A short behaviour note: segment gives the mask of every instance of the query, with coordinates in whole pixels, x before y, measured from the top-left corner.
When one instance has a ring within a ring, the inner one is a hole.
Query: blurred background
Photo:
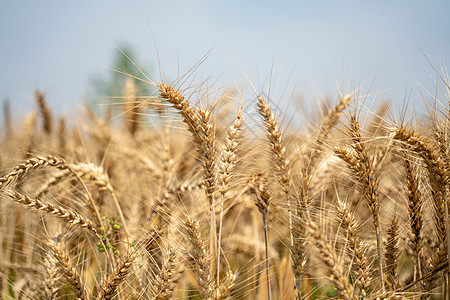
[[[338,95],[359,88],[359,95],[372,94],[371,101],[392,101],[400,108],[407,100],[410,106],[424,109],[422,98],[429,98],[444,84],[436,82],[437,74],[450,58],[450,1],[201,1],[42,1],[5,1],[1,3],[0,16],[0,100],[10,99],[13,115],[24,114],[35,105],[33,90],[40,89],[46,94],[49,105],[60,113],[69,114],[80,107],[84,100],[93,103],[108,103],[107,94],[112,93],[109,84],[116,81],[119,74],[111,70],[124,62],[118,47],[130,54],[137,64],[158,79],[161,70],[170,82],[186,72],[206,55],[209,55],[196,72],[195,83],[208,79],[220,86],[250,90],[244,71],[256,88],[266,88],[271,81],[274,101],[283,102],[295,96],[308,105],[314,105],[325,98],[335,100]]]

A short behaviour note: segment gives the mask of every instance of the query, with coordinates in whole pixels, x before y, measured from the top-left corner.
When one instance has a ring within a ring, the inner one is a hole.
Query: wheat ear
[[[57,267],[58,262],[51,254],[46,254],[43,262],[45,275],[42,286],[43,286],[42,292],[44,299],[49,300],[54,300],[58,299],[57,294],[59,289],[58,284],[59,279],[60,280],[61,276]]]
[[[437,208],[437,212],[438,218],[437,223],[438,235],[440,242],[444,242],[446,239],[446,233],[445,204],[446,188],[448,184],[449,176],[446,164],[436,148],[430,141],[415,133],[403,127],[400,127],[392,130],[391,137],[405,143],[411,147],[413,151],[417,153],[423,160],[427,169],[435,203]]]
[[[330,279],[334,283],[334,287],[339,297],[337,298],[346,300],[355,299],[357,298],[353,295],[353,291],[347,275],[344,271],[341,263],[337,259],[332,247],[322,232],[320,228],[316,223],[309,219],[305,224],[309,231],[312,237],[314,242],[320,253],[320,259],[325,263]]]
[[[214,193],[217,189],[217,170],[216,166],[217,162],[217,151],[215,143],[216,140],[214,123],[211,119],[211,112],[198,107],[195,111],[182,94],[174,90],[172,86],[162,83],[157,86],[160,92],[160,97],[168,101],[176,109],[183,118],[193,136],[195,144],[199,153],[200,160],[202,164],[204,172],[205,190],[209,203],[210,209],[210,217],[212,226],[210,242],[210,249],[213,253],[213,257],[217,257],[219,250],[217,247],[217,235],[216,224],[215,201]]]
[[[267,215],[270,202],[270,195],[267,190],[268,180],[267,174],[257,172],[252,174],[249,180],[248,185],[251,192],[255,195],[256,199],[255,203],[258,209],[262,215],[265,246],[265,257],[267,285],[267,291],[268,299],[271,300],[270,267],[270,263],[268,233]]]
[[[414,260],[414,280],[422,276],[421,272],[420,263],[420,250],[422,246],[422,237],[421,235],[423,223],[422,200],[422,196],[421,192],[419,188],[419,184],[418,179],[412,165],[410,161],[406,155],[403,155],[403,164],[405,171],[406,187],[406,191],[408,202],[409,222],[412,235],[411,245],[410,247],[413,254]]]
[[[141,109],[141,102],[137,95],[136,86],[133,78],[127,78],[124,89],[124,98],[125,102],[124,109],[124,116],[125,126],[130,134],[133,135],[137,132],[139,124],[139,120]]]
[[[194,271],[196,275],[196,279],[199,286],[199,291],[202,299],[210,299],[213,293],[214,288],[211,270],[212,262],[211,257],[201,236],[198,221],[193,220],[189,215],[186,221],[184,224],[187,232],[187,236],[192,246],[192,250],[189,254],[192,260],[192,264],[194,267]]]
[[[67,140],[66,123],[66,119],[65,117],[61,117],[59,118],[58,129],[58,148],[59,146],[58,152],[60,156],[65,156],[67,153]]]
[[[82,180],[75,171],[71,169],[64,159],[55,156],[50,155],[46,156],[39,156],[30,158],[26,160],[18,165],[14,167],[13,171],[0,178],[0,190],[2,190],[10,184],[15,181],[19,179],[23,180],[24,177],[31,171],[33,171],[43,167],[50,166],[55,167],[61,170],[67,170],[76,176],[80,182],[87,194],[88,199],[91,206],[93,208],[94,214],[100,224],[102,224],[102,219],[99,212],[97,207],[94,202],[89,191],[86,186]]]
[[[218,177],[218,189],[221,194],[220,212],[219,219],[218,239],[217,246],[218,249],[216,262],[217,266],[216,284],[219,284],[220,275],[220,268],[221,246],[222,237],[223,217],[223,209],[226,193],[228,192],[232,174],[237,163],[238,158],[236,153],[241,136],[243,122],[242,115],[242,105],[236,113],[233,125],[229,127],[227,134],[225,145],[223,147],[222,153],[219,166]]]
[[[311,176],[311,170],[313,170],[319,161],[322,156],[322,152],[324,144],[326,140],[330,135],[331,130],[338,124],[339,119],[343,114],[344,110],[347,108],[351,101],[353,99],[351,95],[346,95],[340,98],[334,107],[328,110],[327,115],[322,119],[322,123],[316,138],[312,149],[308,157],[309,161],[308,161],[306,166],[307,170],[305,176]]]
[[[427,169],[434,199],[437,210],[437,225],[439,242],[442,243],[446,241],[446,222],[445,213],[446,209],[445,204],[446,189],[448,184],[449,177],[446,165],[436,148],[430,141],[415,133],[402,127],[391,130],[391,138],[401,141],[410,146],[412,150],[418,154],[423,160]]]
[[[391,138],[402,142],[409,146],[415,153],[421,157],[426,167],[431,188],[432,195],[436,209],[435,217],[438,240],[438,254],[434,256],[433,265],[438,266],[446,259],[450,267],[450,255],[449,251],[450,247],[450,225],[449,227],[448,205],[446,199],[449,180],[449,175],[447,165],[436,146],[427,139],[416,133],[401,126],[397,128],[391,129]],[[426,280],[427,286],[432,288],[436,279],[432,277]],[[448,289],[450,289],[450,284],[446,283]]]
[[[385,250],[384,252],[386,269],[386,281],[389,286],[391,291],[398,289],[398,284],[397,280],[398,276],[397,271],[399,252],[398,242],[399,238],[399,227],[397,218],[393,217],[386,231]]]
[[[71,284],[76,295],[77,299],[87,299],[86,292],[81,277],[72,261],[68,255],[65,250],[63,250],[59,244],[52,240],[47,240],[46,245],[51,249],[53,257],[55,258],[62,269],[64,276]]]
[[[15,202],[23,204],[31,208],[34,208],[45,212],[51,215],[53,215],[65,220],[70,223],[81,227],[82,228],[86,228],[93,232],[94,234],[99,235],[95,227],[93,222],[81,215],[77,212],[63,207],[54,205],[44,200],[33,199],[25,195],[23,195],[15,191],[5,191],[5,193],[8,197],[12,198]]]
[[[266,131],[266,135],[269,141],[273,158],[274,158],[273,165],[278,180],[287,198],[287,202],[289,217],[289,225],[291,245],[290,250],[291,257],[293,264],[292,268],[295,279],[296,299],[301,299],[300,288],[300,277],[304,269],[306,262],[305,250],[306,236],[305,228],[301,224],[304,215],[304,211],[308,199],[297,194],[293,188],[291,175],[290,171],[291,167],[286,154],[286,148],[283,139],[282,133],[280,132],[278,123],[270,108],[270,105],[261,97],[257,95],[257,104],[258,112],[262,118]],[[293,199],[296,205],[295,214],[295,218],[293,217],[292,204]]]
[[[68,166],[64,159],[49,155],[47,156],[40,156],[31,158],[26,160],[18,165],[14,167],[13,171],[0,178],[0,189],[4,189],[7,186],[13,182],[18,179],[23,179],[30,171],[39,169],[40,168],[48,166],[52,166],[63,170],[68,168]]]
[[[377,245],[377,251],[380,275],[380,282],[381,290],[385,291],[383,259],[381,240],[381,227],[379,215],[379,193],[378,189],[379,181],[376,168],[374,165],[374,160],[370,158],[364,140],[362,138],[358,120],[356,116],[352,115],[350,118],[350,137],[353,143],[352,144],[353,152],[337,147],[334,150],[335,154],[347,163],[347,165],[352,172],[355,178],[359,183],[360,192],[366,200],[369,210],[371,213],[376,235]]]
[[[290,189],[292,184],[292,179],[290,173],[290,166],[286,154],[286,149],[283,141],[283,137],[281,132],[280,132],[278,123],[273,114],[268,103],[266,103],[262,97],[258,96],[257,98],[258,102],[257,101],[258,112],[263,119],[264,124],[266,131],[267,138],[269,139],[272,154],[275,160],[274,165],[278,179],[286,194],[293,193]]]
[[[230,299],[232,289],[236,284],[237,274],[230,271],[228,271],[226,275],[222,280],[220,284],[216,290],[215,299],[217,300],[226,299]]]
[[[122,282],[126,279],[130,272],[132,268],[133,262],[136,256],[134,254],[131,250],[127,250],[129,251],[121,258],[116,267],[114,271],[109,275],[107,279],[103,281],[100,288],[101,292],[98,299],[104,300],[108,300],[113,298],[117,294],[117,290]]]
[[[173,295],[173,284],[179,275],[177,271],[177,262],[178,264],[177,253],[174,248],[169,248],[166,257],[159,274],[156,276],[152,285],[152,293],[153,299],[159,300],[172,299]]]
[[[43,121],[43,127],[46,134],[51,134],[53,127],[53,123],[52,114],[45,100],[43,93],[37,90],[36,89],[35,94],[36,100],[38,104]]]
[[[340,223],[344,236],[346,237],[347,249],[350,257],[353,261],[351,267],[355,277],[355,283],[359,288],[363,297],[368,295],[370,286],[373,279],[371,275],[370,264],[367,257],[367,252],[368,248],[364,246],[358,234],[360,227],[353,215],[348,209],[345,203],[340,199],[338,199],[336,213],[338,222]]]

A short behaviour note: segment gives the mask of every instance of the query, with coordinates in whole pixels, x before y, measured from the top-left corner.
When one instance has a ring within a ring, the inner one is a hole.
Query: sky
[[[160,66],[167,78],[174,79],[185,72],[207,54],[207,60],[198,68],[196,80],[200,81],[212,76],[219,85],[249,90],[249,79],[258,89],[267,87],[268,77],[275,91],[273,97],[281,101],[289,101],[290,94],[301,97],[306,104],[316,103],[325,97],[336,99],[339,90],[349,92],[360,86],[359,94],[370,93],[378,101],[392,101],[399,105],[406,100],[419,106],[427,91],[436,91],[436,75],[431,65],[438,69],[450,59],[450,1],[271,1],[169,1],[117,1],[113,0],[85,1],[3,1],[0,5],[0,100],[10,99],[14,114],[24,114],[34,106],[33,90],[38,88],[44,92],[51,107],[63,114],[69,114],[78,108],[92,90],[92,77],[110,76],[113,58],[117,52],[116,46],[124,42],[132,45],[137,55],[136,60],[148,67],[148,71],[158,79]]]

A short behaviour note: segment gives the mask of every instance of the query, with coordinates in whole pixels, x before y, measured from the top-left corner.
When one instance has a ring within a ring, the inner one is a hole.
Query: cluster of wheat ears
[[[2,176],[0,180],[0,287],[3,298],[36,299],[301,299],[334,298],[344,299],[431,298],[449,298],[448,253],[449,234],[448,211],[449,165],[449,111],[444,99],[422,123],[394,122],[387,117],[388,105],[382,105],[361,120],[362,99],[355,94],[342,95],[335,105],[324,109],[320,117],[302,130],[284,127],[265,93],[254,90],[254,97],[246,100],[234,92],[214,93],[204,83],[185,87],[188,75],[173,82],[146,80],[156,91],[144,97],[137,95],[133,77],[129,78],[122,94],[115,103],[95,113],[87,107],[83,115],[67,124],[63,117],[55,127],[54,117],[42,92],[35,91],[36,109],[21,123],[12,120],[8,105],[4,106],[4,138],[0,155]],[[447,96],[449,80],[444,80]]]

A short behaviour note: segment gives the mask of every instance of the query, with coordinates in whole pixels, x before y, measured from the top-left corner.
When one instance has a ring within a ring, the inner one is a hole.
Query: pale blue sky
[[[450,1],[222,1],[27,1],[3,1],[0,12],[0,99],[7,97],[12,101],[15,112],[24,113],[33,105],[33,90],[38,87],[47,94],[49,103],[63,112],[68,113],[77,108],[88,91],[89,79],[95,74],[107,74],[115,50],[114,45],[126,40],[136,48],[139,60],[153,67],[152,71],[158,71],[152,31],[160,54],[161,64],[169,78],[176,78],[178,67],[183,73],[213,47],[210,56],[199,70],[201,77],[218,76],[221,83],[246,86],[241,67],[255,83],[269,74],[273,64],[276,80],[282,89],[289,81],[288,92],[292,92],[293,86],[308,101],[317,101],[316,95],[337,96],[334,82],[339,82],[344,90],[348,91],[363,81],[368,85],[361,92],[367,92],[369,84],[374,80],[372,91],[383,92],[378,97],[382,100],[394,99],[400,104],[412,88],[414,94],[421,91],[418,83],[431,90],[436,87],[429,73],[431,69],[416,43],[421,47],[432,63],[439,67],[442,60],[448,63],[450,56]]]

